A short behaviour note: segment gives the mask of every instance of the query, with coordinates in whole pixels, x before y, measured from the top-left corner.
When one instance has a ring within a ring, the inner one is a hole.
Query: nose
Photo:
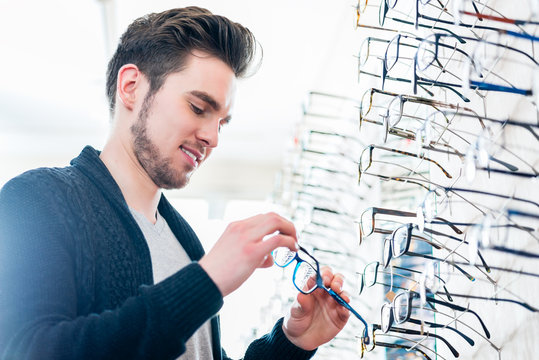
[[[205,123],[201,125],[196,134],[197,139],[206,147],[214,148],[218,146],[219,128],[219,120],[212,119],[204,122]]]

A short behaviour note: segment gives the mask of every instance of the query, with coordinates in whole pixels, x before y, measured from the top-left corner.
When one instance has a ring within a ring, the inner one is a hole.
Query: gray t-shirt
[[[152,267],[155,284],[172,275],[185,266],[191,263],[191,260],[171,230],[164,218],[157,211],[157,220],[154,225],[142,214],[131,208],[129,209],[137,222],[146,240],[149,247],[152,263]],[[200,327],[186,343],[186,352],[179,357],[178,360],[213,360],[212,351],[211,325],[209,319]]]

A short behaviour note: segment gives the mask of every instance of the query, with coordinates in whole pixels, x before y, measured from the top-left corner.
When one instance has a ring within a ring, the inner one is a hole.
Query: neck
[[[142,167],[135,156],[130,146],[118,139],[110,138],[107,142],[103,150],[100,155],[101,159],[110,172],[112,176],[119,186],[124,197],[128,205],[132,208],[143,214],[150,222],[155,223],[157,208],[161,195],[161,189],[156,186]]]

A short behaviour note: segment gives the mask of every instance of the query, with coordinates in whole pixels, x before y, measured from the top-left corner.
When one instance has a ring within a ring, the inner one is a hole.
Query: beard
[[[154,183],[154,184],[163,189],[177,189],[185,187],[188,184],[191,172],[187,167],[183,172],[172,166],[172,159],[162,155],[157,145],[148,137],[147,122],[153,101],[153,96],[150,95],[145,98],[136,122],[132,125],[130,129],[133,136],[133,148],[134,154],[142,167]]]

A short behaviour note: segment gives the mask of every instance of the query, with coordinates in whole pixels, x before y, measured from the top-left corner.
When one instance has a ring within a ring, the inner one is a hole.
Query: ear
[[[122,66],[118,72],[116,94],[117,92],[117,99],[129,110],[133,110],[136,102],[137,92],[137,88],[140,88],[142,79],[142,74],[136,65],[132,64],[127,64]]]

